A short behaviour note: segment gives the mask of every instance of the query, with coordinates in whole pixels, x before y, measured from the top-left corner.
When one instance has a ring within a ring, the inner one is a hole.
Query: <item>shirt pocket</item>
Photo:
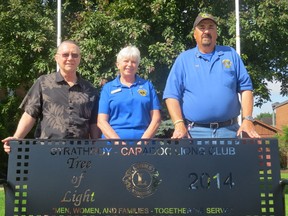
[[[225,70],[223,71],[222,82],[224,86],[229,88],[232,89],[236,89],[236,82],[237,84],[236,77],[236,72],[232,70]]]

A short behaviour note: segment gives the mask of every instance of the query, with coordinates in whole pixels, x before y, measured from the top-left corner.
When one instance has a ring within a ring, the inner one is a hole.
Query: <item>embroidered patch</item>
[[[141,96],[147,96],[147,91],[144,89],[138,89],[137,93],[138,92]]]
[[[223,64],[225,68],[230,68],[232,66],[232,62],[228,59],[224,59],[222,62],[222,64]]]
[[[207,13],[201,13],[200,15],[204,18],[211,18],[211,15]]]

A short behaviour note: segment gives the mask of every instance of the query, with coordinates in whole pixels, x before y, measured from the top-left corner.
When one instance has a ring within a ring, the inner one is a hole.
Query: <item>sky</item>
[[[253,112],[253,117],[255,117],[261,113],[272,113],[272,104],[276,102],[282,103],[283,102],[287,100],[288,100],[288,97],[286,96],[284,97],[280,95],[280,89],[281,83],[277,82],[278,83],[270,83],[268,84],[268,88],[271,89],[271,101],[263,104],[261,107],[262,108],[256,107],[254,107]]]

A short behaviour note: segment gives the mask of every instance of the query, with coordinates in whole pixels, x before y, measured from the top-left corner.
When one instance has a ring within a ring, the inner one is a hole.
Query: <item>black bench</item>
[[[277,139],[185,139],[181,140],[159,139],[137,141],[133,140],[28,140],[11,140],[11,153],[9,154],[7,182],[5,184],[6,210],[6,216],[83,215],[167,215],[220,215],[243,216],[285,216],[283,189],[288,180],[281,180],[278,143]]]

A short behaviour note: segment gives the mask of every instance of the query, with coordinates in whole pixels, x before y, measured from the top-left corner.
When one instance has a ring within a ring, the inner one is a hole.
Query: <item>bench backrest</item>
[[[280,181],[280,171],[279,152],[277,139],[185,139],[181,140],[156,139],[139,141],[131,140],[122,141],[109,140],[19,140],[11,141],[11,150],[8,163],[8,184],[5,189],[6,199],[6,215],[29,215],[33,216],[56,215],[204,215],[261,216],[265,215],[274,216],[284,215],[283,196]]]

